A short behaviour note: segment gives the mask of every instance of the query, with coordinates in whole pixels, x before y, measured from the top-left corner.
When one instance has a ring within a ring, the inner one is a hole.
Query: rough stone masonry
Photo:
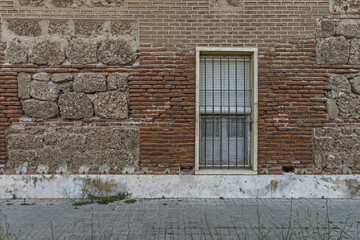
[[[201,0],[197,1],[167,0],[142,1],[124,0],[15,0],[0,2],[1,19],[0,90],[0,163],[6,163],[5,173],[134,173],[192,173],[195,165],[196,68],[195,47],[259,48],[258,81],[259,114],[258,149],[258,173],[281,174],[290,169],[297,173],[324,174],[359,174],[360,168],[358,156],[360,112],[360,35],[359,0],[270,1],[256,0]]]
[[[82,174],[91,173],[120,173],[124,168],[133,171],[139,168],[140,151],[139,146],[139,130],[135,127],[77,127],[73,128],[31,127],[12,126],[7,132],[7,139],[8,157],[7,172],[20,174],[31,173],[78,173]],[[137,58],[138,38],[138,29],[136,21],[68,20],[20,19],[2,19],[2,38],[5,49],[5,61],[9,64],[33,64],[44,65],[89,64],[130,65],[134,64]],[[41,121],[48,119],[79,120],[103,119],[124,120],[128,118],[129,105],[128,101],[128,72],[100,73],[90,72],[68,73],[45,72],[21,72],[17,73],[18,89],[18,96],[21,101],[24,117]],[[54,1],[50,3],[57,7],[68,7],[70,1]],[[104,3],[111,6],[124,3],[124,0]],[[98,7],[103,6],[100,2],[88,1],[83,4],[92,4]],[[31,2],[39,7],[50,2]],[[19,1],[24,5],[29,5],[30,2]]]
[[[6,63],[19,64],[30,63],[42,65],[81,64],[96,64],[123,65],[132,64],[136,61],[139,41],[137,22],[129,20],[112,21],[96,20],[53,20],[31,19],[2,19],[2,42],[5,47],[5,55]]]
[[[138,170],[139,166],[140,148],[139,129],[132,127],[31,127],[14,127],[8,129],[7,134],[8,149],[9,151],[8,172],[20,174],[33,173],[45,174],[50,173],[64,174],[73,173],[81,174],[96,173],[100,174],[109,173],[122,173],[123,169],[133,169],[132,171]]]
[[[87,119],[97,117],[111,119],[124,119],[128,118],[128,75],[125,73],[113,73],[109,74],[89,73],[69,74],[71,73],[54,73],[56,74],[42,73],[30,74],[22,72],[18,74],[18,94],[22,102],[24,113],[27,117],[46,119],[58,117],[64,119]]]

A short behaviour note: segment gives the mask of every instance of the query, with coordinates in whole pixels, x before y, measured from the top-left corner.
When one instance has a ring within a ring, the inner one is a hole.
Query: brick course
[[[227,10],[209,9],[209,0],[129,0],[127,10],[103,9],[99,10],[63,9],[65,10],[15,9],[12,1],[0,1],[1,18],[94,19],[126,19],[139,21],[140,51],[140,63],[131,67],[118,66],[72,65],[50,66],[24,65],[3,65],[0,72],[0,163],[6,163],[5,131],[12,123],[20,122],[26,125],[54,126],[85,125],[107,126],[118,125],[136,125],[140,127],[141,139],[140,168],[149,168],[151,173],[163,173],[168,168],[174,173],[190,171],[195,165],[195,46],[215,47],[259,47],[259,124],[258,165],[260,175],[266,167],[273,174],[283,174],[283,167],[295,167],[299,169],[307,169],[309,173],[322,174],[313,170],[312,135],[313,128],[345,124],[353,124],[355,120],[330,121],[327,114],[325,97],[328,73],[350,73],[359,72],[360,66],[317,65],[315,49],[316,45],[316,19],[341,17],[335,13],[330,16],[328,0],[296,1],[285,0],[279,1],[245,0],[243,10]],[[104,72],[129,72],[129,120],[114,120],[72,121],[57,119],[26,122],[19,119],[22,115],[21,104],[17,96],[17,76],[18,72],[49,72],[53,73]],[[4,54],[0,52],[0,62],[4,63]]]

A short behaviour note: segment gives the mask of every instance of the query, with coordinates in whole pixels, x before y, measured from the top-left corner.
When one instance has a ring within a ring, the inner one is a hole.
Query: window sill
[[[237,170],[231,169],[203,169],[201,170],[196,170],[195,173],[197,175],[257,175],[257,171],[255,171],[251,169],[235,169]]]

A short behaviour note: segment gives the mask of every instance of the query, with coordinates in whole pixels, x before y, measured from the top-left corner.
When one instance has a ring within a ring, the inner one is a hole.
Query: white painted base
[[[117,187],[116,191],[126,191],[132,194],[132,198],[160,198],[164,197],[169,198],[225,198],[355,198],[360,197],[360,175],[274,175],[264,175],[258,176],[244,175],[240,176],[208,175],[203,176],[197,175],[87,175],[0,175],[0,198],[5,199],[12,198],[14,193],[17,198],[64,198],[64,189],[75,194],[79,191],[82,181],[85,177],[98,178],[115,183]]]

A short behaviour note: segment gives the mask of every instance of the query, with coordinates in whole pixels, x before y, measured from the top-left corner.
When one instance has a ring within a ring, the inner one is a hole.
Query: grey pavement
[[[108,205],[102,205],[94,204],[77,207],[68,202],[61,200],[34,200],[25,202],[18,200],[0,201],[0,239],[99,239],[259,239],[360,239],[360,200],[344,200],[304,199],[300,200],[280,199],[166,199],[140,200],[133,204],[128,204],[123,201],[115,202]]]

